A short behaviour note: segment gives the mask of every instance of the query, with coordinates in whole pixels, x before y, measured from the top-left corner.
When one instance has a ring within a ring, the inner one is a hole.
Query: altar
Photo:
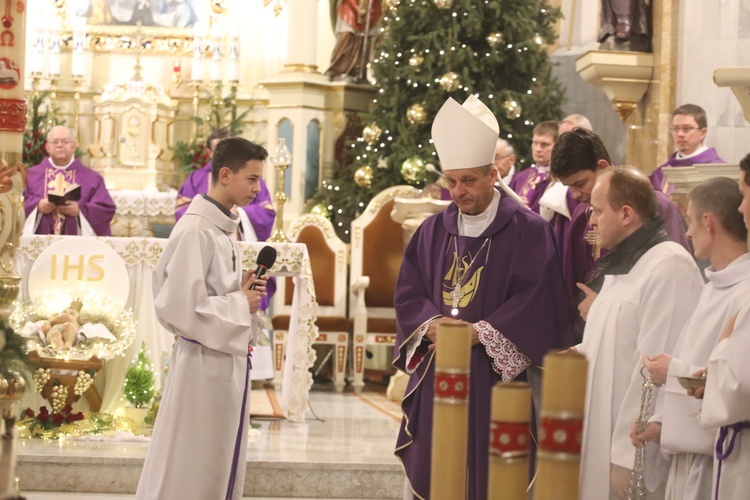
[[[136,335],[134,341],[123,357],[118,357],[106,362],[101,372],[96,378],[95,386],[101,397],[101,411],[111,413],[122,405],[121,399],[126,369],[144,341],[151,356],[152,362],[157,368],[162,352],[171,353],[174,337],[157,322],[153,306],[152,272],[168,240],[164,239],[139,237],[106,237],[54,236],[27,235],[21,237],[21,244],[16,253],[17,263],[22,279],[22,289],[18,300],[29,300],[29,291],[27,285],[32,264],[41,253],[52,244],[62,239],[75,238],[84,246],[90,240],[99,240],[109,246],[123,259],[131,282],[126,307],[132,309],[136,325]],[[259,250],[268,244],[277,250],[277,259],[269,274],[276,276],[292,276],[295,282],[292,314],[288,339],[286,360],[283,367],[280,403],[288,420],[298,422],[304,421],[312,379],[309,369],[314,362],[314,351],[310,348],[317,335],[317,307],[309,255],[305,245],[292,243],[280,244],[261,242],[239,242],[243,268],[254,269]],[[156,386],[160,387],[161,381],[157,379]]]

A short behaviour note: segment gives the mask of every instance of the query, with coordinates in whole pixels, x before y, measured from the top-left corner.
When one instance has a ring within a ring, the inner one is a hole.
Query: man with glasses
[[[666,166],[673,167],[684,167],[696,164],[717,163],[726,163],[718,155],[714,148],[709,148],[703,145],[707,132],[707,122],[705,110],[699,106],[692,104],[685,104],[675,109],[672,114],[672,121],[671,132],[677,151],[671,155],[666,162],[653,171],[649,178],[654,188],[667,194],[674,192],[675,188],[668,183],[661,169]]]
[[[493,163],[498,170],[498,177],[502,179],[506,185],[508,185],[516,173],[515,166],[515,162],[516,156],[513,148],[508,141],[499,138],[497,141]]]
[[[62,235],[107,236],[111,235],[110,224],[115,212],[115,205],[107,190],[102,176],[84,165],[79,159],[75,158],[76,138],[74,131],[64,126],[55,126],[48,132],[45,147],[48,154],[41,163],[28,170],[28,182],[24,194],[25,213],[27,218],[24,230],[25,234],[51,234]]]

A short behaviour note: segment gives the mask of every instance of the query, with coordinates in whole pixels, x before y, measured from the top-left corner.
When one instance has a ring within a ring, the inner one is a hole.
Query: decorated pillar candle
[[[218,24],[213,27],[212,32],[211,53],[212,51],[211,66],[211,81],[216,82],[221,82],[222,78],[222,53],[223,29],[221,25]]]
[[[496,383],[492,391],[490,433],[488,498],[510,500],[525,500],[527,495],[530,439],[531,391],[528,383],[522,382]]]
[[[431,500],[453,500],[465,497],[466,479],[471,347],[472,325],[464,325],[440,324],[437,331],[435,358],[435,382],[431,468]]]
[[[49,39],[49,76],[54,79],[59,78],[61,66],[61,43],[62,21],[59,16],[53,16],[50,28]]]
[[[585,396],[586,392],[587,362],[583,355],[567,351],[548,354],[544,359],[544,371],[542,385],[540,421],[538,433],[537,476],[535,484],[535,500],[578,500],[578,493]]]
[[[193,54],[191,80],[196,81],[203,81],[203,38],[205,33],[203,25],[199,22],[196,22],[194,28]]]
[[[227,80],[231,82],[235,82],[239,81],[239,33],[236,25],[232,25],[232,28],[229,34],[228,40],[227,69]]]
[[[27,106],[24,96],[24,81],[26,2],[22,1],[3,3],[5,11],[1,19],[3,24],[0,33],[0,149],[3,159],[10,165],[22,161],[23,141],[23,133],[25,128]]]
[[[81,16],[77,16],[72,19],[73,39],[71,74],[73,78],[83,78],[85,70],[84,53],[84,49],[86,33],[86,18]]]
[[[34,20],[34,28],[32,34],[32,51],[28,58],[28,69],[30,73],[40,75],[44,72],[44,44],[45,28],[43,24],[44,16],[38,15]]]

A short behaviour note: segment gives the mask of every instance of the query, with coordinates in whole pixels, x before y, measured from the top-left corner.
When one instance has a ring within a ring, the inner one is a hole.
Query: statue
[[[366,68],[369,60],[373,37],[377,31],[377,26],[381,13],[381,0],[330,0],[332,23],[335,29],[336,39],[329,67],[325,74],[332,80],[339,78],[351,81],[366,81]]]
[[[650,8],[651,2],[647,0],[601,0],[601,19],[599,40],[600,44],[600,49],[605,50],[651,52],[651,45],[652,25]]]
[[[80,332],[81,328],[79,324],[80,311],[82,304],[78,301],[73,301],[72,305],[50,320],[42,320],[26,324],[21,332],[22,335],[36,337],[37,335],[42,342],[55,351],[66,350],[72,349],[78,342],[83,337]]]

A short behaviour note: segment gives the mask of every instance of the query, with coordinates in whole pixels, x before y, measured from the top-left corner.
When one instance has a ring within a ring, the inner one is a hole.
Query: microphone
[[[259,252],[257,260],[257,266],[255,270],[256,278],[261,278],[275,262],[277,255],[276,249],[271,246],[264,246]],[[256,287],[256,283],[252,283],[248,290],[254,290]]]

